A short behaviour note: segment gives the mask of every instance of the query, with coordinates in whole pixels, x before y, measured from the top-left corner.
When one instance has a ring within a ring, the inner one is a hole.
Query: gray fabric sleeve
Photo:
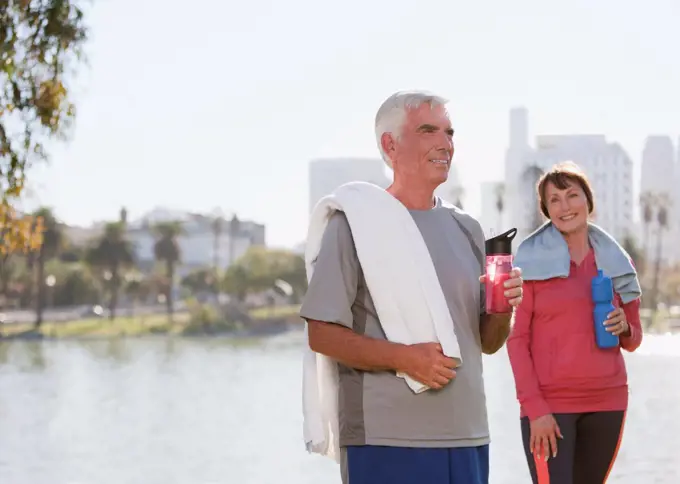
[[[486,273],[486,264],[485,241],[484,233],[480,223],[475,219],[471,219],[474,221],[472,234],[474,239],[474,242],[480,250],[482,258],[481,263],[481,273],[482,275]],[[485,284],[480,284],[480,317],[486,314],[486,299]]]
[[[349,224],[344,212],[335,212],[331,217],[324,232],[319,253],[314,265],[314,271],[311,279],[300,310],[300,316],[307,320],[313,320],[339,324],[349,328],[353,328],[352,306],[356,297],[360,267]]]
[[[460,224],[461,228],[469,240],[472,249],[478,259],[481,266],[481,275],[485,274],[486,270],[485,237],[480,222],[468,214],[458,213],[456,214],[452,213],[454,219]],[[485,284],[480,284],[480,317],[486,314],[485,288]]]

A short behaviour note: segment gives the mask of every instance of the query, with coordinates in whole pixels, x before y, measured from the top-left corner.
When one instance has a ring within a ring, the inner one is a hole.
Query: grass
[[[284,306],[264,307],[255,309],[249,312],[252,319],[266,319],[291,318],[299,315],[300,305],[286,305]]]
[[[175,314],[171,323],[166,314],[158,314],[142,316],[119,317],[112,321],[106,318],[94,318],[82,319],[64,322],[45,322],[37,332],[33,331],[33,323],[10,324],[0,325],[1,336],[7,338],[38,335],[50,338],[71,338],[75,337],[90,338],[109,338],[127,336],[140,336],[156,334],[182,334],[189,325],[191,316],[188,312]],[[284,319],[296,317],[299,311],[299,305],[292,305],[288,306],[280,306],[259,308],[251,311],[250,315],[254,320],[259,321],[270,319]]]
[[[161,333],[180,333],[189,320],[189,313],[180,313],[174,315],[172,324],[168,319],[167,315],[163,314],[151,315],[140,317],[119,317],[112,321],[106,318],[98,318],[84,319],[58,323],[44,322],[38,332],[42,336],[54,338],[81,337],[103,337],[138,336]],[[8,324],[1,327],[3,337],[15,337],[24,334],[34,334],[33,324]]]

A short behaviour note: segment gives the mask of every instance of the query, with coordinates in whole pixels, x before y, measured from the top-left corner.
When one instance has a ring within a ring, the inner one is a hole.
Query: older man
[[[509,333],[511,314],[485,315],[481,286],[483,279],[480,257],[484,252],[484,236],[479,223],[466,213],[443,204],[433,191],[447,179],[454,151],[453,130],[444,98],[425,92],[399,92],[389,97],[379,109],[375,122],[376,137],[384,160],[394,171],[393,184],[386,190],[408,209],[428,249],[453,322],[464,366],[456,370],[454,359],[445,356],[437,342],[406,345],[388,342],[363,274],[346,214],[338,210],[328,222],[300,314],[308,323],[310,348],[339,362],[339,418],[342,476],[344,484],[487,484],[489,471],[489,435],[482,367],[482,353],[492,354],[502,347]],[[522,282],[519,269],[515,269],[506,284],[506,296],[513,307],[520,303]],[[414,393],[396,373],[403,373],[431,388],[426,392]]]

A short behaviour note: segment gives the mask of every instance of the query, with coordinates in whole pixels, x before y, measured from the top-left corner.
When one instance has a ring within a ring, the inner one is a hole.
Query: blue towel
[[[523,280],[544,280],[557,277],[568,277],[571,259],[565,239],[549,220],[522,241],[518,247],[514,265],[521,268]],[[590,244],[593,248],[597,267],[607,276],[611,278],[614,290],[621,298],[624,304],[641,297],[641,290],[636,271],[627,253],[609,233],[594,224],[588,223],[588,236]]]

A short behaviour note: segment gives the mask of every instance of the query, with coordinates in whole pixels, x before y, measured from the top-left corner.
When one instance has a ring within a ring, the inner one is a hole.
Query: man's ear
[[[381,145],[382,149],[387,156],[391,159],[393,159],[393,155],[395,150],[395,142],[393,137],[391,133],[386,132],[382,134],[381,139]]]

